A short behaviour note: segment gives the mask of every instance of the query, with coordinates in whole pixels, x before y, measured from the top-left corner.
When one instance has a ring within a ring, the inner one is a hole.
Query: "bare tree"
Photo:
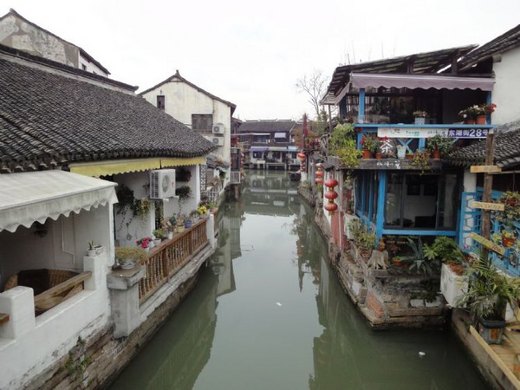
[[[316,119],[320,117],[320,101],[324,94],[326,89],[326,78],[321,71],[315,69],[310,75],[305,75],[301,78],[296,81],[296,86],[299,92],[303,92],[307,94],[309,103],[311,103],[314,109],[316,115]]]

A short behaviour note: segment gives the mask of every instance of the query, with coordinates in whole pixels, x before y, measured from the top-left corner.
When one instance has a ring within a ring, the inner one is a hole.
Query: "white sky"
[[[294,85],[298,78],[314,69],[322,70],[329,80],[336,66],[346,63],[348,53],[352,62],[358,62],[476,43],[481,45],[520,23],[520,0],[437,0],[433,1],[409,0],[306,0],[290,1],[260,0],[253,2],[245,0],[180,1],[96,0],[81,1],[35,0],[0,0],[0,15],[6,14],[10,7],[40,26],[81,47],[110,70],[111,78],[138,86],[143,90],[167,78],[178,69],[185,78],[212,93],[238,105],[235,116],[246,119],[300,118],[303,112],[313,112],[304,95],[298,93]]]

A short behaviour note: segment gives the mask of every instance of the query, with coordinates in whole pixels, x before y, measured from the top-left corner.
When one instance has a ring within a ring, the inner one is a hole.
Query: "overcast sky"
[[[143,90],[167,78],[178,69],[185,78],[212,93],[237,105],[236,116],[245,119],[299,118],[305,112],[313,112],[305,97],[297,92],[295,85],[297,79],[315,69],[322,70],[329,81],[336,66],[350,62],[358,62],[476,43],[481,45],[520,23],[520,0],[438,0],[434,1],[408,0],[312,0],[287,1],[281,0],[159,1],[123,0],[56,1],[52,0],[0,0],[0,14],[6,14],[10,7],[40,26],[81,47],[110,70],[111,78],[138,86]]]

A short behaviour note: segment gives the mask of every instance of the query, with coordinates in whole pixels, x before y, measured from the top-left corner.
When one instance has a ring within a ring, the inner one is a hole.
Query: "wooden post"
[[[490,129],[487,136],[486,141],[486,152],[485,165],[493,165],[494,161],[495,145],[495,135],[493,129]],[[484,173],[483,196],[483,202],[490,202],[491,200],[492,187],[493,179],[493,175],[488,172]],[[485,238],[489,240],[490,238],[490,210],[482,209],[481,226],[481,235]],[[482,256],[484,259],[488,259],[489,250],[486,246],[482,246]]]

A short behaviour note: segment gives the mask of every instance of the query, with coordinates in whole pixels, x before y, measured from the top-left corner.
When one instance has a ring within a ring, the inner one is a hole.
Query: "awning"
[[[299,151],[298,150],[298,147],[296,146],[288,146],[288,151],[295,152]]]
[[[275,132],[274,137],[277,138],[285,138],[287,137],[286,133],[282,132]]]
[[[194,158],[150,158],[136,159],[114,160],[100,161],[85,163],[74,163],[69,165],[70,171],[76,173],[88,176],[98,177],[118,174],[132,172],[146,171],[155,169],[159,169],[169,167],[205,164],[205,157],[196,157]]]
[[[287,151],[287,147],[285,146],[270,146],[269,149],[269,151]]]
[[[117,199],[114,188],[118,184],[111,182],[73,173],[57,170],[43,171],[22,173],[4,174],[0,175],[0,231],[5,230],[13,232],[21,225],[29,227],[35,222],[44,223],[47,218],[55,220],[61,215],[68,216],[71,212],[78,213],[83,209],[87,210],[102,205],[117,203]]]
[[[269,149],[265,146],[251,146],[250,149],[251,152],[264,152],[268,150]]]
[[[366,88],[370,87],[377,88],[382,87],[391,88],[389,87],[416,89],[416,88],[425,89],[433,88],[436,89],[480,89],[484,91],[492,91],[495,80],[491,78],[463,77],[455,77],[443,75],[405,74],[379,74],[357,73],[350,73],[350,80],[354,88]]]

